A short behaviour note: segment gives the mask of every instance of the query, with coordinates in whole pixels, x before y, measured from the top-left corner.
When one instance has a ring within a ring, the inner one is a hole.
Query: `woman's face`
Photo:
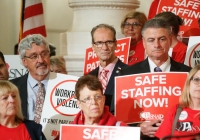
[[[103,95],[102,94],[100,89],[95,91],[90,90],[86,85],[80,92],[80,96],[78,102],[77,100],[77,104],[79,107],[83,112],[85,116],[85,119],[89,118],[98,119],[102,116],[104,109],[105,100],[105,96]]]
[[[125,36],[126,37],[131,37],[131,41],[135,42],[135,43],[139,42],[142,38],[141,32],[142,28],[142,26],[137,19],[133,19],[133,18],[131,19],[127,19],[125,22],[125,26],[123,28],[123,33]]]
[[[17,94],[13,93],[8,93],[6,94],[5,94],[1,96],[0,97],[0,115],[1,117],[6,116],[12,116],[14,117],[17,113],[18,109]]]
[[[50,71],[53,72],[58,73],[67,74],[66,70],[62,69],[64,68],[58,67],[55,65],[50,65]]]
[[[200,70],[198,70],[194,75],[191,81],[190,82],[190,94],[191,98],[193,101],[197,99],[200,100]]]

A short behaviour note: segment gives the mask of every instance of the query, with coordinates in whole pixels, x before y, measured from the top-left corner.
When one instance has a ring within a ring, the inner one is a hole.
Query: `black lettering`
[[[67,120],[59,120],[59,124],[68,124],[69,121]]]
[[[200,58],[200,50],[196,50],[198,51],[194,51],[193,56],[193,58]]]
[[[56,87],[55,96],[59,96],[60,92],[61,91],[57,88]]]
[[[71,100],[67,101],[65,100],[67,99],[57,98],[57,106],[61,104],[63,107],[77,108],[78,108],[78,105],[77,105],[75,100]]]
[[[199,63],[200,65],[200,60],[195,60],[195,65],[194,66],[198,65]]]

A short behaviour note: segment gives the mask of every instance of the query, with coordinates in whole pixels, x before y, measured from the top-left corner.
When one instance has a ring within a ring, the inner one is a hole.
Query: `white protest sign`
[[[76,104],[76,99],[74,98],[75,92],[75,85],[79,77],[75,76],[68,75],[55,73],[50,73],[45,99],[44,105],[43,108],[41,120],[40,124],[42,124],[43,128],[43,132],[48,140],[52,140],[59,134],[60,128],[60,124],[69,124],[73,121],[74,117],[80,110]]]
[[[9,80],[14,79],[18,77],[20,77],[26,74],[27,72],[28,74],[28,71],[23,65],[21,62],[20,56],[18,55],[4,55],[6,63],[7,63],[9,74]]]
[[[199,64],[200,64],[200,36],[191,36],[189,39],[189,41],[187,51],[185,60],[184,64],[189,65],[187,66],[193,67]]]
[[[61,132],[60,139],[63,140],[140,140],[140,127],[131,127],[107,126],[103,126],[85,125],[61,125],[61,129],[60,127]]]

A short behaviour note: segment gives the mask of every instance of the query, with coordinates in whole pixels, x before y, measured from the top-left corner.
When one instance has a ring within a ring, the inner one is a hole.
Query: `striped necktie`
[[[110,71],[108,70],[103,69],[100,74],[100,82],[102,83],[103,91],[103,95],[105,92],[108,80],[107,73]]]

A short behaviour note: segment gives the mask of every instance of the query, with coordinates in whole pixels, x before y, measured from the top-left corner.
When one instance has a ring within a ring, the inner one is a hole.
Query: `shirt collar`
[[[39,81],[35,80],[31,75],[29,72],[28,77],[28,81],[31,87],[34,88],[37,84]],[[46,86],[44,87],[46,87],[48,82],[50,72],[49,74],[48,72],[48,74],[45,78],[44,80],[40,81],[41,82]],[[46,89],[46,88],[45,88],[45,89]]]
[[[108,72],[113,71],[114,67],[118,60],[118,59],[117,57],[114,61],[109,64],[104,68],[100,65],[99,66],[99,73],[104,69],[108,70],[110,71]]]
[[[159,67],[162,71],[163,72],[169,72],[170,70],[170,66],[171,66],[170,62],[170,58],[169,55],[167,61],[160,66]],[[154,72],[154,68],[157,67],[155,63],[150,59],[149,58],[148,56],[148,60],[150,67],[150,71],[153,72]]]

